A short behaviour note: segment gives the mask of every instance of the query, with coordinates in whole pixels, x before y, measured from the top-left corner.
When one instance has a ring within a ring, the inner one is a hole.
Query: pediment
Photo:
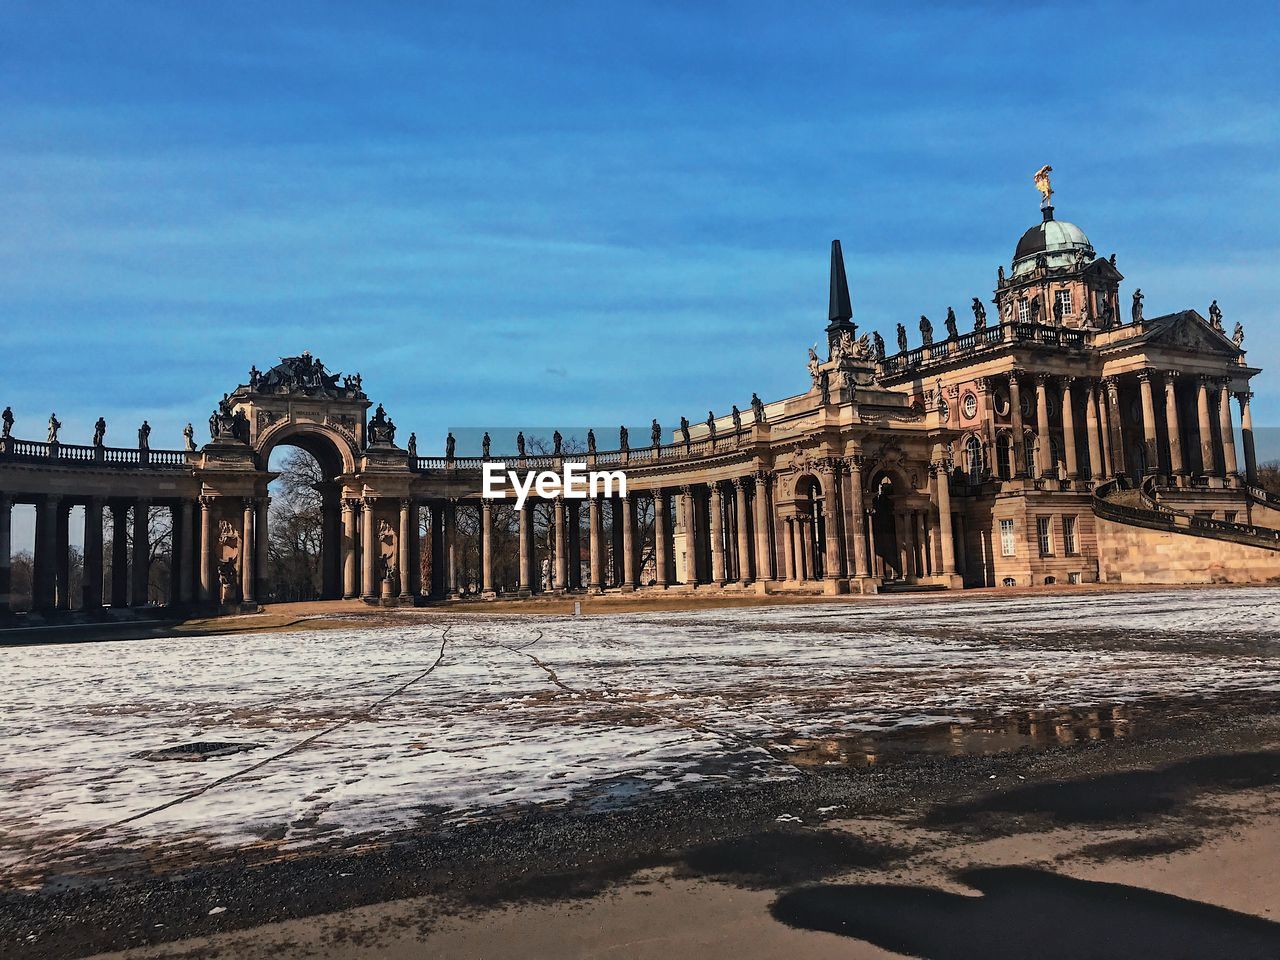
[[[1226,335],[1215,330],[1194,310],[1187,310],[1148,321],[1149,331],[1141,338],[1146,344],[1165,346],[1182,350],[1220,356],[1234,360],[1241,352]]]

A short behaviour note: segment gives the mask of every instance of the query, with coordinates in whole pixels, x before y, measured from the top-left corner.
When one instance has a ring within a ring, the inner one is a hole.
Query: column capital
[[[1073,374],[1065,374],[1067,375],[1062,375],[1057,378],[1061,387],[1066,390],[1083,378]]]
[[[1205,386],[1217,379],[1216,375],[1206,374],[1200,374],[1196,375],[1196,378],[1200,385]]]
[[[1181,371],[1174,369],[1167,369],[1162,371],[1162,374],[1167,384],[1171,384],[1181,376]]]
[[[711,490],[717,494],[721,494],[724,488],[725,481],[720,479],[715,479],[708,482],[708,485]]]
[[[256,509],[258,501],[256,497],[245,497],[242,498],[244,509]]]
[[[1252,391],[1246,390],[1244,391],[1237,391],[1234,395],[1242,408],[1250,402],[1254,395]]]
[[[751,484],[750,478],[744,477],[734,477],[730,481],[736,492],[737,491],[745,489]]]
[[[198,499],[201,505],[206,508],[212,507],[219,498],[212,495],[202,495],[198,497]]]
[[[1108,375],[1101,378],[1102,382],[1110,393],[1115,393],[1118,389],[1121,379],[1119,375]]]
[[[1010,383],[1016,383],[1021,377],[1025,376],[1026,372],[1024,369],[1017,367],[1013,367],[1008,371],[1007,376]]]
[[[1229,390],[1231,384],[1234,378],[1229,375],[1218,376],[1218,381],[1223,388]]]
[[[688,496],[692,495],[693,484],[683,484],[679,486],[680,493],[684,496]]]
[[[991,382],[991,378],[987,376],[975,377],[972,383],[979,392],[985,393],[990,391],[992,383]]]
[[[774,477],[773,473],[766,469],[760,469],[754,472],[754,478],[757,486],[768,486]]]
[[[345,497],[341,499],[342,508],[345,510],[356,511],[359,507],[361,502],[359,498],[351,497]]]
[[[359,499],[365,510],[372,510],[376,504],[378,498],[371,496],[364,496]]]
[[[400,499],[399,503],[402,510],[411,509],[414,502],[412,498],[405,497]]]
[[[1036,372],[1034,375],[1034,382],[1037,387],[1045,386],[1056,379],[1056,375],[1044,372]]]
[[[1156,371],[1151,368],[1143,368],[1136,371],[1137,380],[1141,383],[1149,383],[1151,382]]]

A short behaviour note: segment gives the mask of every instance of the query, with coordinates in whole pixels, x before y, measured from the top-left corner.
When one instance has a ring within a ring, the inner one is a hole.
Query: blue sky
[[[258,366],[308,348],[332,369],[362,372],[366,389],[426,451],[440,447],[447,427],[534,427],[666,423],[802,390],[806,350],[825,324],[828,242],[842,239],[858,323],[889,335],[895,323],[990,297],[997,268],[1039,213],[1030,174],[1051,162],[1059,217],[1081,224],[1101,254],[1118,253],[1124,297],[1141,285],[1149,315],[1221,301],[1228,325],[1245,322],[1251,363],[1271,369],[1256,385],[1255,422],[1280,424],[1280,334],[1275,331],[1280,72],[1275,7],[1258,4],[642,4],[17,2],[0,0],[0,296],[4,316],[3,397],[19,417],[18,435],[41,436],[50,409],[58,410],[67,440],[87,442],[99,413],[110,421],[109,442],[130,443],[143,416],[154,425],[153,446],[177,446],[186,420],[202,428],[214,401]]]

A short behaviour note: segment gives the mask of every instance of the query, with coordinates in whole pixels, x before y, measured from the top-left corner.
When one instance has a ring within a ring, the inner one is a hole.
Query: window
[[[1037,518],[1037,531],[1039,546],[1039,552],[1041,557],[1045,557],[1052,556],[1053,552],[1051,517],[1043,516]]]
[[[1031,475],[1035,475],[1036,456],[1037,442],[1034,434],[1028,433],[1024,435],[1024,463],[1028,471]]]
[[[971,419],[975,417],[977,412],[977,398],[974,393],[970,392],[965,394],[962,401],[962,413],[966,419]]]
[[[1008,433],[1002,433],[996,439],[996,453],[997,469],[1001,479],[1012,479],[1014,472],[1012,439]]]
[[[940,419],[944,421],[949,420],[949,415],[950,411],[948,402],[943,398],[939,398],[937,402],[937,407]]]
[[[1082,581],[1080,572],[1068,572],[1068,584],[1079,585]]]
[[[1072,297],[1070,289],[1061,289],[1056,292],[1056,299],[1061,308],[1063,315],[1069,315],[1072,310]]]
[[[979,478],[985,472],[983,458],[983,450],[981,441],[976,435],[970,435],[965,442],[966,471],[971,478]]]
[[[1224,511],[1224,520],[1229,523],[1236,523],[1238,514],[1237,511]]]
[[[1014,534],[1014,519],[1002,519],[999,526],[1000,532],[1001,552],[1002,556],[1008,557],[1012,557],[1016,555]]]
[[[1063,517],[1063,528],[1064,552],[1069,555],[1078,553],[1077,534],[1077,517],[1073,515]]]
[[[1018,300],[1017,309],[1017,314],[1019,322],[1028,322],[1030,318],[1030,306],[1029,301],[1025,298]]]
[[[1016,587],[1016,579],[1012,577],[1007,577],[1002,580],[1002,586],[1007,587]]]

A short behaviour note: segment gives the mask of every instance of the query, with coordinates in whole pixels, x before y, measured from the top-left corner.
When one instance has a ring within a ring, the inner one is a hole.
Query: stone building
[[[918,345],[912,347],[903,322],[891,354],[878,333],[858,335],[839,242],[833,242],[825,357],[811,350],[803,392],[768,402],[738,398],[731,411],[642,443],[575,456],[593,469],[625,471],[628,495],[553,500],[546,548],[535,549],[531,500],[519,514],[517,598],[553,591],[662,590],[839,592],[1109,582],[1265,581],[1280,577],[1280,504],[1257,487],[1248,366],[1240,325],[1228,336],[1216,305],[1146,319],[1139,290],[1123,311],[1117,258],[1100,258],[1082,229],[1055,218],[1046,181],[1041,220],[1021,235],[1008,270],[1000,267],[991,307],[975,296],[962,323],[951,309],[939,326],[921,316]],[[151,450],[143,432],[137,449],[63,443],[52,420],[46,441],[17,439],[7,416],[0,448],[0,612],[9,609],[10,509],[20,502],[37,508],[32,604],[38,613],[145,605],[148,516],[155,509],[171,510],[173,586],[166,603],[181,608],[257,605],[265,569],[269,458],[278,445],[301,446],[323,470],[323,595],[393,604],[460,597],[458,510],[479,516],[480,594],[494,595],[493,501],[482,497],[482,457],[426,457],[397,445],[395,424],[366,396],[360,376],[339,378],[306,353],[259,372],[227,394],[209,421],[210,442],[182,450]],[[69,510],[84,507],[85,576],[81,596],[69,596]],[[515,452],[498,458],[517,470],[560,470],[566,457]],[[431,582],[420,582],[422,549],[431,551]],[[426,544],[416,535],[425,509],[430,515]],[[103,514],[111,516],[111,547],[104,545]],[[642,533],[636,517],[642,507],[653,523]],[[103,583],[104,552],[110,555],[111,583]]]

